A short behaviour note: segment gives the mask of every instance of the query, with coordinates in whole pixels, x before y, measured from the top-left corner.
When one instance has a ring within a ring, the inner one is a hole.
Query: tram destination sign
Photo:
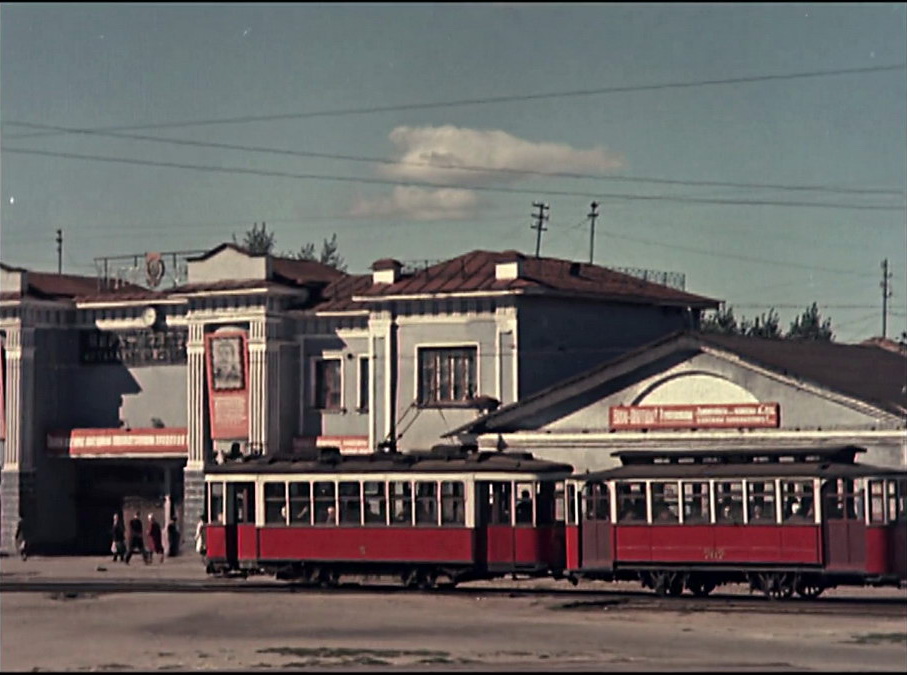
[[[609,422],[611,430],[671,429],[744,428],[778,428],[780,420],[780,404],[775,402],[762,403],[704,404],[653,405],[649,406],[612,406],[609,410]]]

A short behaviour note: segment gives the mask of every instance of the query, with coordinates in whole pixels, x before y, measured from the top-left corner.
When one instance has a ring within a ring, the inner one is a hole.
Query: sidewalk
[[[193,553],[165,559],[164,563],[160,563],[158,555],[150,565],[143,562],[141,556],[135,555],[128,565],[121,562],[113,562],[110,556],[40,556],[30,557],[25,561],[13,556],[0,558],[0,581],[49,580],[88,580],[95,581],[133,579],[140,580],[204,580],[208,578],[201,557]]]

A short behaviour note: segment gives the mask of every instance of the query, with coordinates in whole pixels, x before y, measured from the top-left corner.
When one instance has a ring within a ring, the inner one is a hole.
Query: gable
[[[224,246],[202,258],[188,261],[188,284],[207,283],[241,279],[256,280],[267,280],[269,276],[268,256],[252,256],[237,248],[229,246]]]

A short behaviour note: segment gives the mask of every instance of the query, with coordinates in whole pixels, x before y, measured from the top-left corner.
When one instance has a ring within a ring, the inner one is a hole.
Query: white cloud
[[[492,180],[510,182],[531,177],[526,174],[493,171],[455,170],[438,168],[427,164],[523,171],[566,172],[600,174],[622,166],[622,158],[599,147],[582,150],[560,143],[534,142],[518,138],[501,130],[480,130],[445,125],[434,127],[397,127],[390,133],[390,139],[398,149],[398,161],[403,163],[382,167],[382,173],[400,179],[441,182],[465,185]]]
[[[414,187],[396,186],[390,196],[357,200],[349,214],[353,216],[392,216],[412,220],[430,221],[441,220],[464,220],[474,217],[480,202],[474,191],[453,188],[433,189]]]

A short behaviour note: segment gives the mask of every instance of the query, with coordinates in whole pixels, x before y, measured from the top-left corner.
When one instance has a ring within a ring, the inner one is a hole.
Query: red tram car
[[[697,595],[706,595],[720,584],[743,582],[773,598],[816,597],[828,588],[840,585],[901,585],[907,578],[907,471],[856,464],[854,456],[864,448],[846,446],[826,449],[783,449],[764,451],[616,452],[623,465],[614,469],[572,477],[567,483],[567,573],[579,577],[608,580],[638,580],[660,594],[680,595],[686,589]]]
[[[443,579],[447,584],[512,574],[560,576],[565,566],[564,522],[556,519],[555,504],[564,497],[555,491],[573,471],[569,465],[537,460],[529,454],[491,453],[451,446],[437,446],[427,453],[378,452],[370,455],[342,456],[336,448],[314,448],[289,456],[259,457],[210,468],[206,474],[207,493],[206,560],[210,574],[231,571],[266,573],[333,586],[341,575],[394,576],[407,585],[429,588]]]

